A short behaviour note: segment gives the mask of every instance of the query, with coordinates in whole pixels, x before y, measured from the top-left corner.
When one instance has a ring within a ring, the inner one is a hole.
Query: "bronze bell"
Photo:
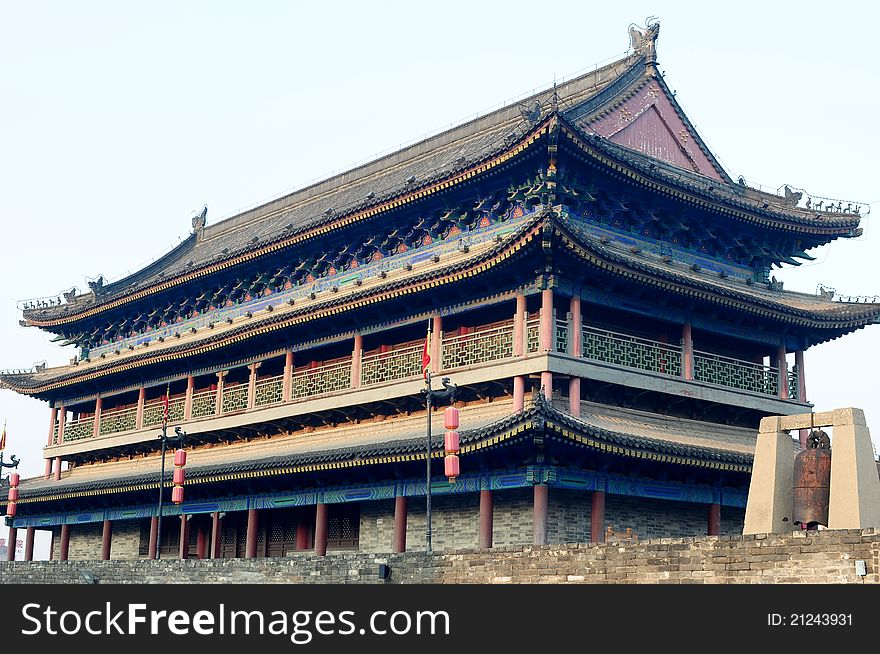
[[[828,518],[830,491],[831,457],[830,439],[823,430],[813,430],[808,438],[807,447],[796,456],[794,464],[794,524],[804,526],[808,529],[816,529],[818,525],[828,526]]]

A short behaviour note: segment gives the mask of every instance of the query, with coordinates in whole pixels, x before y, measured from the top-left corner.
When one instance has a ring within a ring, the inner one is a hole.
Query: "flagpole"
[[[431,463],[432,441],[432,396],[430,362],[431,341],[433,320],[429,317],[425,349],[425,355],[423,355],[423,366],[427,358],[427,367],[424,371],[426,384],[426,467],[426,550],[427,554],[432,554],[431,489]]]

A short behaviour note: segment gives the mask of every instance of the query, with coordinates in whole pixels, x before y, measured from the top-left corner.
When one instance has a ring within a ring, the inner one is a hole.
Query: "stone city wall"
[[[480,583],[823,583],[846,584],[880,583],[880,532],[868,529],[814,532],[642,540],[629,544],[584,544],[499,547],[488,550],[469,549],[428,555],[416,552],[401,554],[359,553],[332,554],[322,558],[307,553],[276,559],[81,561],[0,562],[0,583],[84,583],[81,571],[86,570],[102,583]],[[391,566],[388,582],[381,582],[377,574],[381,563]],[[857,562],[864,562],[866,575],[859,577]]]

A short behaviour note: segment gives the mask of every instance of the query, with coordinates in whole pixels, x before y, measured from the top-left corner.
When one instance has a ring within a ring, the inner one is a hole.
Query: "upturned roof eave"
[[[523,412],[511,414],[479,428],[460,432],[461,456],[467,456],[508,446],[524,434],[537,430],[550,433],[571,444],[610,454],[671,464],[748,473],[754,455],[737,450],[687,444],[604,429],[588,423],[553,406],[539,395],[535,402]],[[334,469],[385,465],[425,459],[424,438],[418,437],[397,441],[381,442],[355,448],[349,447],[291,455],[270,456],[250,460],[238,458],[230,462],[188,467],[187,484],[197,485],[264,476],[288,475]],[[19,503],[24,504],[114,493],[158,489],[155,472],[133,476],[121,475],[79,483],[56,482],[35,491],[27,489],[30,481],[45,482],[41,477],[21,481]],[[444,456],[439,445],[432,453],[432,459]],[[170,484],[170,470],[166,475],[165,485]]]

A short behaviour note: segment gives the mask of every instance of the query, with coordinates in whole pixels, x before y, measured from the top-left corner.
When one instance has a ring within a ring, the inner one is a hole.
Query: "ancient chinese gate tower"
[[[388,551],[423,547],[425,480],[422,350],[428,320],[434,325],[430,367],[457,384],[461,421],[461,476],[451,485],[442,470],[442,411],[435,414],[434,549],[603,539],[608,531],[640,538],[741,532],[757,426],[763,416],[805,413],[804,350],[875,322],[880,307],[787,291],[769,275],[772,266],[807,259],[810,248],[859,234],[859,207],[815,202],[790,191],[779,197],[731,180],[706,147],[656,70],[657,25],[633,33],[633,53],[618,61],[390,155],[216,224],[198,216],[189,239],[141,272],[49,305],[26,307],[23,319],[80,349],[71,365],[0,377],[2,386],[50,403],[45,477],[21,481],[15,529],[52,529],[56,558],[167,556],[281,556],[297,550]],[[188,432],[185,502],[173,506],[167,490],[161,542],[157,543],[158,438],[167,388],[171,424]]]

